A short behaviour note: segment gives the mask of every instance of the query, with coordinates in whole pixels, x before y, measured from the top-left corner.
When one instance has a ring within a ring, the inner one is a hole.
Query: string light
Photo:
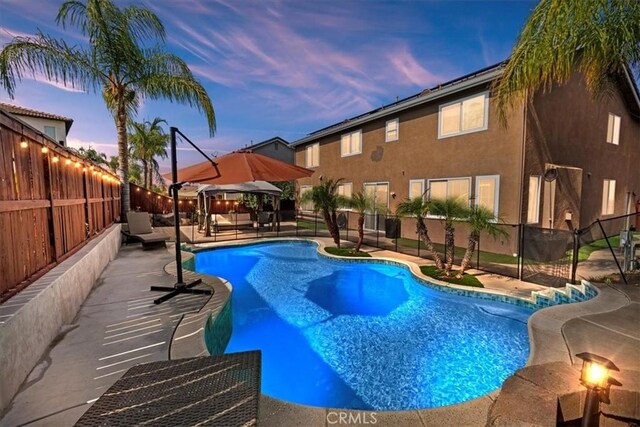
[[[79,168],[81,166],[79,162],[77,160],[74,165],[75,168]]]
[[[20,147],[24,149],[28,147],[28,142],[26,140],[22,139],[22,141],[20,143]]]
[[[69,159],[66,159],[65,161],[65,165],[69,165],[73,162]]]
[[[85,167],[82,168],[83,173],[86,172],[87,172],[87,168]]]
[[[140,192],[140,188],[136,188],[136,191],[139,192]]]
[[[59,157],[54,155],[52,159],[52,162],[55,163],[59,162]]]
[[[49,149],[45,146],[43,146],[41,150],[42,153],[44,154],[48,153]]]
[[[99,173],[95,170],[93,170],[93,175],[97,175]]]

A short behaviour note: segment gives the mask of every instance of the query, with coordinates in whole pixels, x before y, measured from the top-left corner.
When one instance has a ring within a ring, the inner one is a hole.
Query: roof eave
[[[295,147],[309,143],[325,137],[345,130],[380,118],[395,113],[417,106],[425,104],[455,93],[477,86],[491,82],[502,74],[503,68],[498,68],[487,73],[433,92],[419,97],[410,99],[405,103],[396,105],[371,114],[361,118],[342,123],[323,131],[309,135],[297,141],[292,142],[290,146]]]

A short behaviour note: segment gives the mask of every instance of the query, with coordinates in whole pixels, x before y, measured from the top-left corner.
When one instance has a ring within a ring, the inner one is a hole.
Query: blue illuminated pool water
[[[339,408],[387,410],[429,408],[462,402],[495,390],[510,375],[525,364],[529,351],[526,321],[533,311],[503,303],[456,296],[434,290],[418,283],[406,268],[378,263],[349,263],[331,260],[318,255],[315,244],[300,242],[282,242],[219,249],[196,253],[196,271],[227,278],[233,286],[232,300],[233,334],[225,352],[235,352],[256,349],[262,349],[262,392],[274,397],[302,404]]]

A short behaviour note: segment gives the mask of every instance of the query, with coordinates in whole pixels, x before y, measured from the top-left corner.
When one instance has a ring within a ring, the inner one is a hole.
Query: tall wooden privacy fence
[[[130,183],[130,205],[132,210],[157,214],[168,214],[173,212],[173,199],[165,194],[160,194],[149,190],[136,184]],[[194,211],[195,207],[194,200],[187,198],[180,198],[178,208],[179,212],[183,212],[190,213]]]
[[[7,299],[57,263],[69,256],[120,217],[120,184],[111,173],[59,146],[38,132],[0,110],[0,302]]]

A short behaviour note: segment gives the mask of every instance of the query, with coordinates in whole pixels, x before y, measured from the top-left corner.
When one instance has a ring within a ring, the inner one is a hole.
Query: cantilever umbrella
[[[235,184],[254,181],[262,181],[281,182],[311,176],[314,171],[246,150],[241,150],[213,159],[217,166],[213,166],[211,162],[207,161],[178,170],[177,175],[178,182],[186,182],[216,184]]]

